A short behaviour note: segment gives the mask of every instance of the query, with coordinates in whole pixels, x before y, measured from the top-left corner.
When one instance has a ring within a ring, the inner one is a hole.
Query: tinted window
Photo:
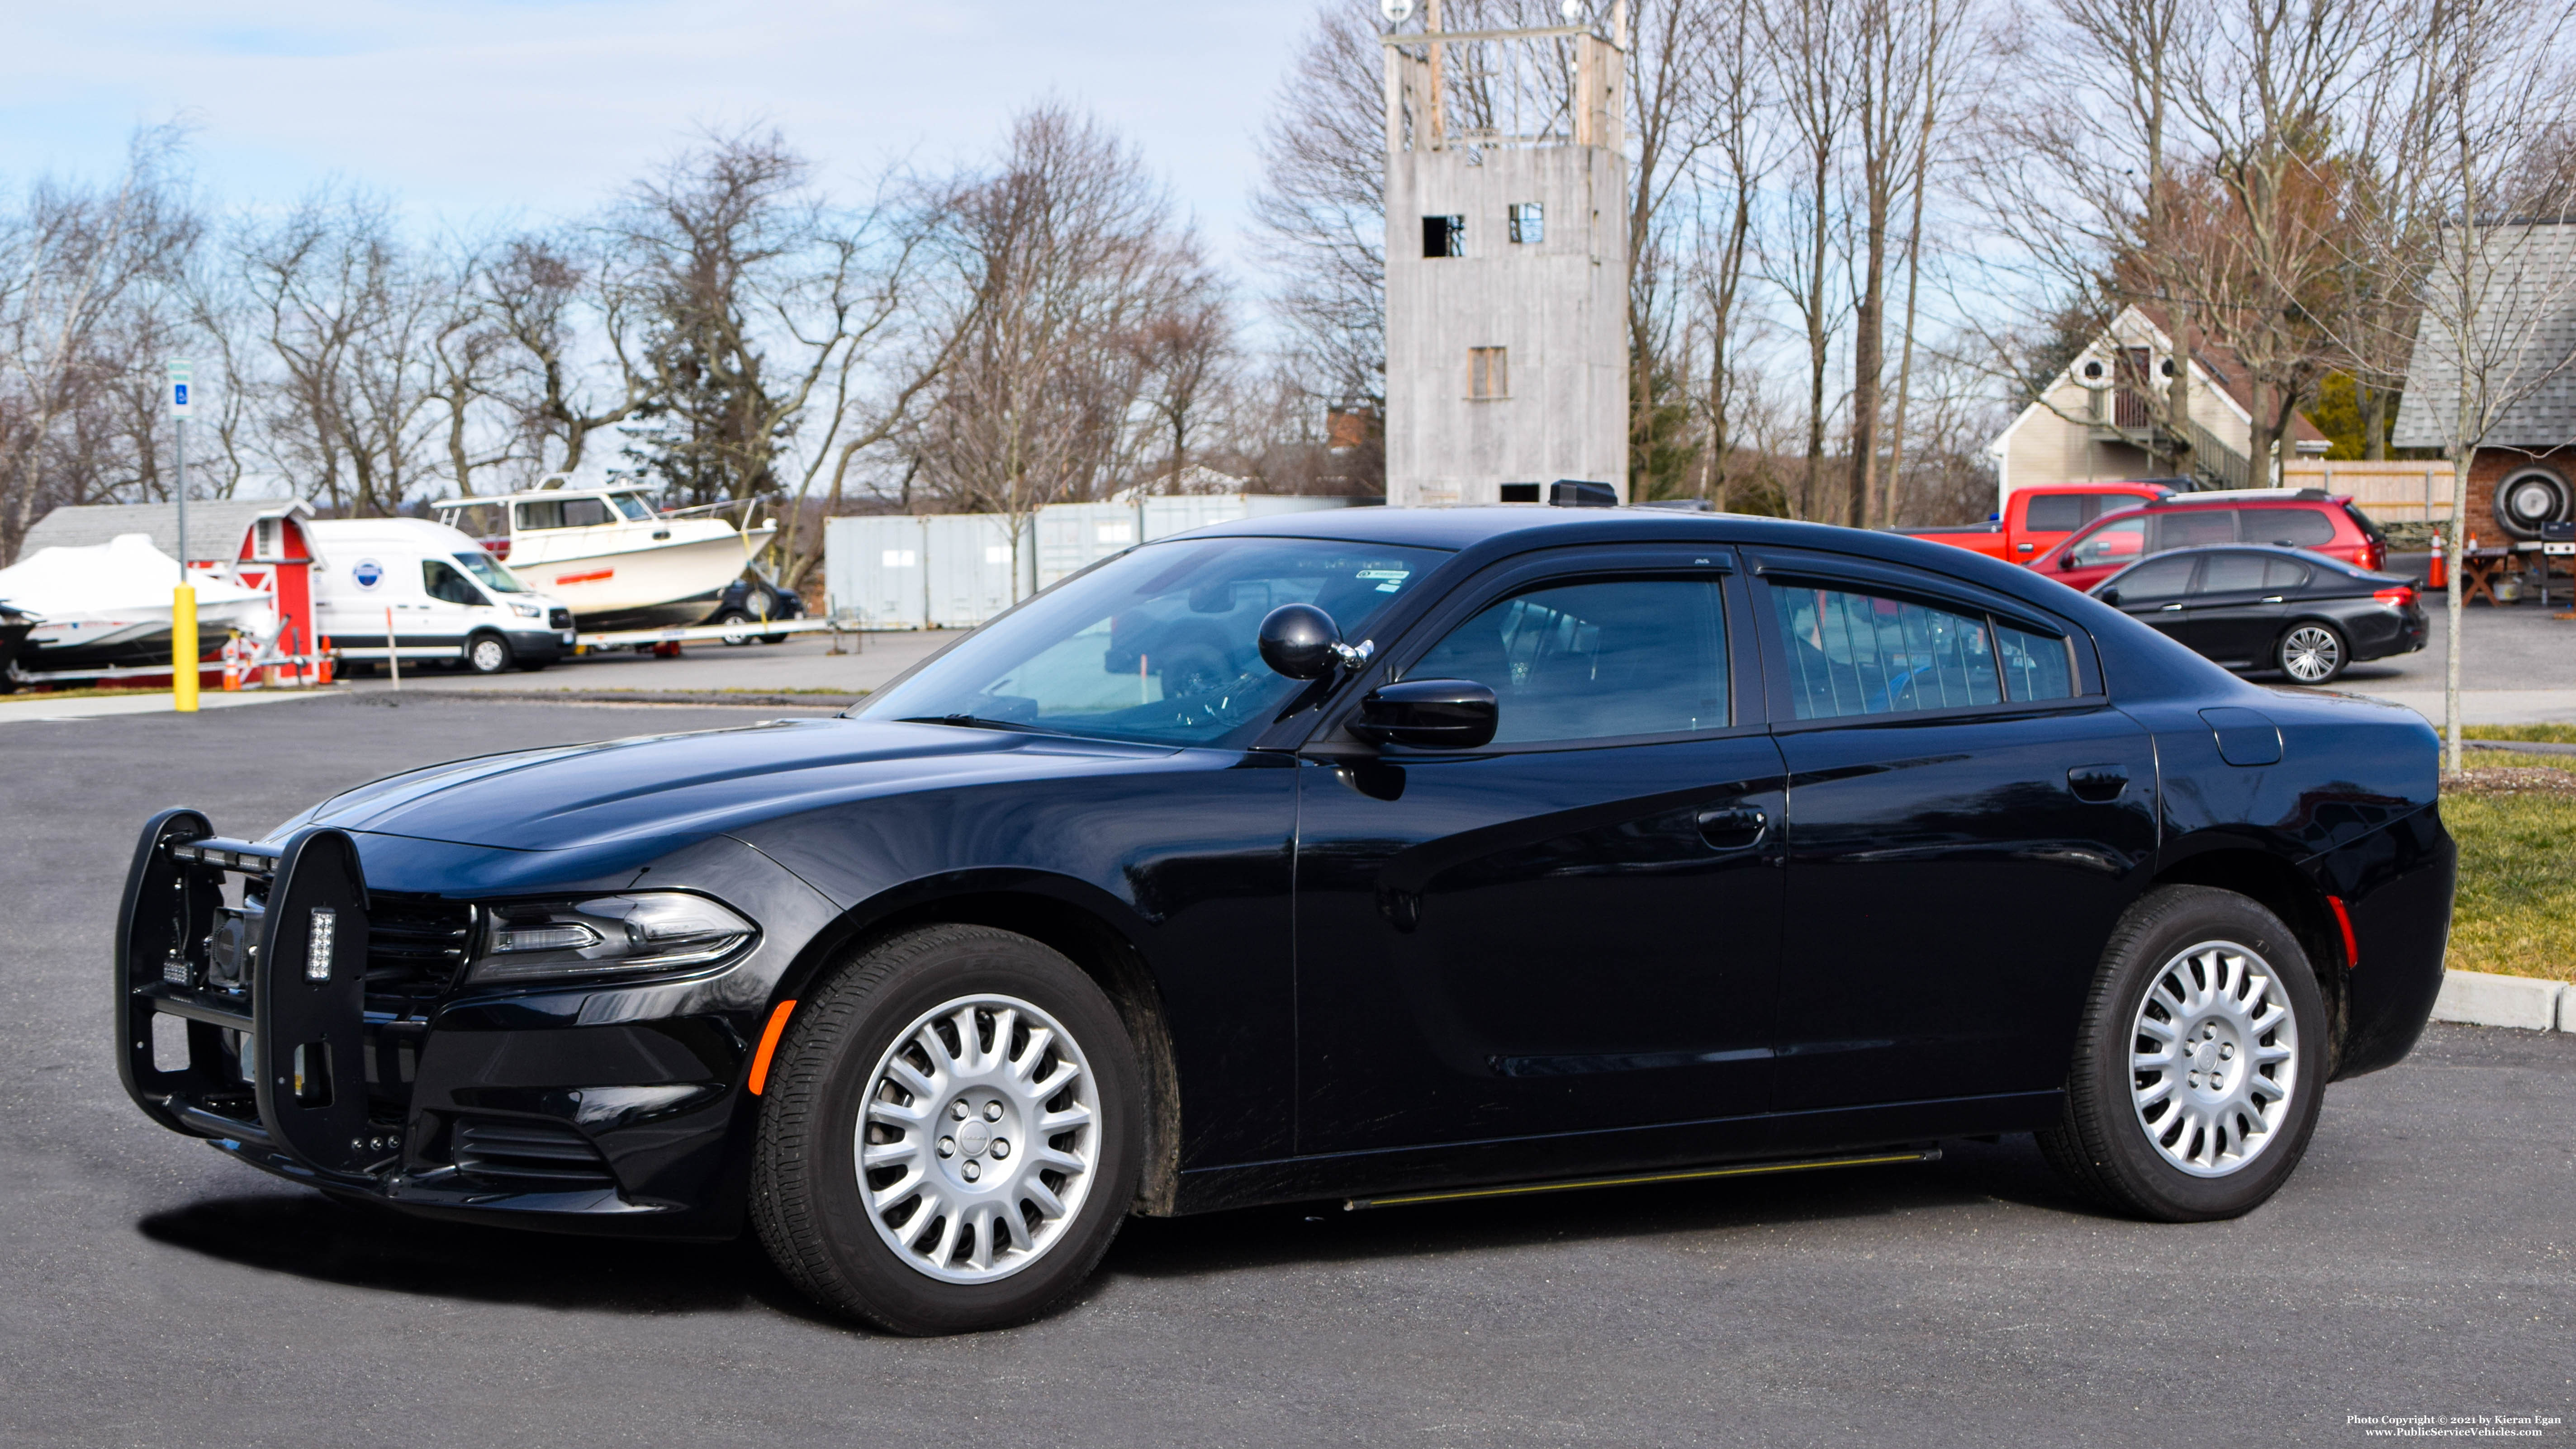
[[[2159,528],[2154,551],[2236,542],[2236,511],[2231,509],[2201,509],[2157,515]]]
[[[2267,559],[2261,587],[2268,593],[2281,592],[2303,587],[2313,572],[2309,567],[2294,560],[2275,557]]]
[[[2119,576],[2110,586],[2118,588],[2123,606],[2142,602],[2181,597],[2188,589],[2196,559],[2190,556],[2151,560]]]
[[[640,496],[629,493],[620,493],[610,495],[618,510],[628,521],[645,521],[652,516],[651,510]]]
[[[442,561],[431,559],[423,561],[423,586],[430,597],[447,602],[464,605],[480,605],[488,602],[457,569]]]
[[[1446,556],[1436,550],[1302,539],[1219,538],[1146,545],[1068,579],[972,634],[871,698],[859,716],[876,719],[976,719],[1071,734],[1174,744],[1215,744],[1254,736],[1303,685],[1273,673],[1257,654],[1258,625],[1269,609],[1290,602],[1314,603],[1332,616],[1348,641],[1361,643],[1379,614]]]
[[[2088,505],[2096,501],[2090,495],[2060,494],[2036,497],[2030,500],[2026,517],[2026,528],[2031,531],[2071,532],[2083,525],[2094,511]]]
[[[2248,540],[2303,547],[2334,542],[2337,534],[2332,521],[2323,510],[2308,508],[2265,508],[2245,511],[2245,533]]]
[[[2135,561],[2146,553],[2145,542],[2148,521],[2145,516],[2119,519],[2106,523],[2074,545],[2068,554],[2077,566],[2124,565]]]
[[[2259,592],[2264,588],[2267,568],[2272,561],[2268,556],[2249,552],[2221,552],[2204,556],[2201,576],[2194,593],[2207,595],[2240,592]]]
[[[525,530],[597,526],[612,521],[606,503],[595,497],[577,497],[560,500],[548,500],[518,504],[518,529]]]
[[[1788,664],[1792,696],[1798,719],[1827,718],[1971,707],[2000,701],[2000,679],[1985,620],[1896,599],[1778,582],[1772,596]]]
[[[1638,580],[1593,581],[1535,590],[1486,608],[1454,630],[1406,671],[1408,678],[1467,679],[1491,686],[1499,701],[1498,743],[1571,740],[1718,729],[1728,724],[1722,603],[1716,580]]]
[[[2048,634],[2029,631],[1998,623],[1995,633],[2008,697],[2017,701],[2063,699],[2075,696],[2071,649],[2067,640]]]

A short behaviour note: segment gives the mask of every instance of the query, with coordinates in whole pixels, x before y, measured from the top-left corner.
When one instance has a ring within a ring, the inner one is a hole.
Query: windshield
[[[526,593],[531,591],[487,553],[477,550],[457,553],[454,557],[463,568],[490,589],[498,593]]]
[[[629,521],[644,521],[652,516],[652,511],[640,496],[632,493],[618,493],[610,495],[617,508]]]
[[[1064,582],[978,631],[869,702],[856,717],[885,720],[958,720],[1150,743],[1205,745],[1233,743],[1257,733],[1302,685],[1270,671],[1257,654],[1258,625],[1270,610],[1293,601],[1316,604],[1332,615],[1347,640],[1361,641],[1382,612],[1446,556],[1438,550],[1306,539],[1220,538],[1147,545]]]

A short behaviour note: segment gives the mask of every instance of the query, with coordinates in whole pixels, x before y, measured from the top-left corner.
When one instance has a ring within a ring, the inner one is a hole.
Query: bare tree
[[[644,298],[618,270],[619,253],[584,230],[521,233],[498,244],[493,261],[476,272],[480,307],[500,336],[494,390],[536,471],[575,472],[584,465],[592,434],[631,418],[651,396],[652,381],[637,355],[638,313]]]
[[[1221,279],[1195,255],[1195,243],[1185,241],[1173,258],[1171,288],[1139,330],[1135,340],[1144,377],[1143,404],[1150,409],[1170,450],[1160,470],[1170,492],[1183,491],[1192,440],[1210,429],[1227,398],[1238,358],[1231,300]]]
[[[1383,400],[1385,252],[1382,53],[1371,7],[1340,0],[1318,9],[1313,33],[1291,69],[1257,144],[1263,175],[1251,198],[1254,253],[1280,281],[1270,305],[1287,327],[1309,389],[1336,400]]]
[[[158,361],[106,355],[100,350],[119,317],[139,295],[178,271],[201,231],[178,167],[182,134],[173,126],[139,130],[130,141],[123,174],[111,188],[95,189],[53,179],[37,180],[0,218],[0,559],[12,559],[49,488],[45,470],[62,425],[94,399],[99,388],[119,372]]]
[[[2576,257],[2568,246],[2576,200],[2565,167],[2533,163],[2568,123],[2568,66],[2560,45],[2567,19],[2564,9],[2543,0],[2411,0],[2395,22],[2408,41],[2390,172],[2399,190],[2379,218],[2372,254],[2382,274],[2414,284],[2416,321],[2410,388],[2400,416],[2401,432],[2411,421],[2439,443],[2452,463],[2450,550],[2456,560],[2466,549],[2468,479],[2478,451],[2513,411],[2576,366],[2576,350],[2563,325],[2576,300]],[[2447,768],[2463,767],[2461,683],[2463,604],[2460,570],[2449,581],[2445,730]]]
[[[1807,349],[1806,461],[1795,505],[1799,517],[1817,513],[1823,489],[1829,411],[1826,396],[1831,348],[1846,301],[1836,290],[1829,263],[1845,229],[1837,202],[1841,176],[1841,158],[1852,107],[1848,52],[1843,42],[1856,0],[1775,0],[1763,9],[1761,43],[1797,167],[1795,186],[1782,220],[1784,243],[1765,269],[1799,316]],[[1860,523],[1854,511],[1844,521]]]
[[[954,506],[1002,514],[1010,525],[1016,580],[1027,516],[1050,502],[1089,496],[1105,480],[1131,472],[1141,436],[1129,423],[1145,392],[1143,358],[1130,339],[1161,314],[1193,252],[1172,219],[1173,204],[1134,151],[1095,122],[1053,102],[1025,111],[1015,122],[1000,166],[961,185],[948,207],[954,220],[950,250],[962,276],[953,350],[935,400],[909,444],[925,484]]]

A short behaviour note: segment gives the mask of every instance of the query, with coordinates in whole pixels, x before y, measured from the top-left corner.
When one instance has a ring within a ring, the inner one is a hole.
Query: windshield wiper
[[[978,728],[1018,732],[1043,733],[1049,732],[1033,725],[966,714],[952,714],[940,716],[904,717],[895,722],[940,724],[958,727]]]

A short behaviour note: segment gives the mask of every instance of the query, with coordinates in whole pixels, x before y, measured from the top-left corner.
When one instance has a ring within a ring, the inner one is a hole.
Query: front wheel
[[[714,621],[715,625],[729,630],[720,639],[725,646],[742,646],[750,644],[754,637],[749,627],[752,622],[751,616],[745,611],[740,609],[726,609]]]
[[[898,1333],[937,1334],[999,1327],[1040,1314],[1082,1281],[1109,1247],[1134,1197],[1143,1159],[1142,1071],[1116,1010],[1097,985],[1062,955],[1029,938],[986,927],[938,925],[889,937],[848,962],[797,1008],[768,1075],[755,1152],[752,1213],[760,1238],[785,1275],[821,1304]]]
[[[2276,664],[2293,682],[2303,685],[2324,685],[2339,676],[2349,661],[2349,648],[2342,635],[2330,625],[2311,621],[2296,625],[2283,634],[2276,648]]]
[[[2323,998],[2303,950],[2279,917],[2247,897],[2207,886],[2158,888],[2132,908],[2114,931],[2082,1017],[2060,1121],[2038,1135],[2043,1153],[2071,1187],[2118,1210],[2153,1220],[2184,1222],[2236,1217],[2265,1202],[2288,1178],[2303,1154],[2316,1122],[2326,1078],[2327,1026]]]
[[[507,640],[496,634],[481,634],[473,637],[468,643],[465,662],[474,673],[485,675],[496,675],[508,671],[514,664],[513,652]]]

